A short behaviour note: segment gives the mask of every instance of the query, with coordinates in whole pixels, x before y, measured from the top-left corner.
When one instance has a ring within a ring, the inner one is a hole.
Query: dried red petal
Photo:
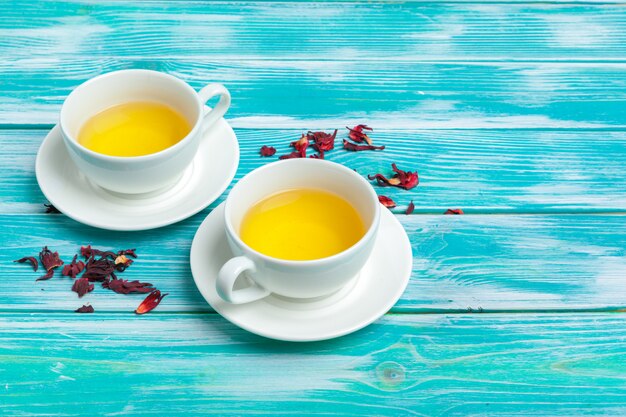
[[[74,311],[80,313],[92,313],[94,312],[94,308],[90,305],[84,305],[81,307]]]
[[[324,153],[323,151],[319,151],[319,153],[317,154],[310,155],[309,158],[318,159],[325,159],[324,157]]]
[[[13,262],[22,263],[29,262],[33,268],[34,271],[36,272],[38,269],[38,262],[36,258],[34,257],[23,257],[23,258],[16,260]]]
[[[85,266],[85,271],[81,277],[87,278],[91,281],[104,281],[111,276],[112,273],[116,270],[116,266],[114,262],[106,257],[102,257],[97,260],[92,256],[87,262]],[[124,264],[119,264],[122,266]]]
[[[358,143],[361,143],[365,141],[368,145],[372,145],[372,140],[362,131],[365,130],[373,131],[374,130],[366,125],[360,124],[352,128],[346,127],[349,131],[349,138]]]
[[[64,262],[59,258],[58,252],[51,252],[46,245],[39,254],[39,256],[42,266],[48,271],[59,266],[63,265]]]
[[[295,142],[291,142],[290,146],[295,147],[296,151],[300,153],[300,157],[305,158],[306,156],[306,149],[308,148],[309,144],[309,140],[308,135],[302,134],[301,138]]]
[[[393,186],[407,190],[413,188],[418,185],[419,181],[417,172],[410,172],[399,170],[394,162],[391,167],[395,173],[393,177],[387,178],[381,174],[370,175],[367,177],[371,180],[376,180],[379,186],[385,187],[386,186]]]
[[[117,253],[118,256],[125,255],[132,256],[130,257],[137,258],[136,249],[124,249],[126,250],[122,250]]]
[[[86,246],[88,247],[81,246],[81,255],[85,257],[85,259],[88,259],[95,256],[109,257],[113,260],[119,255],[111,251],[103,251],[96,249],[92,248],[91,245]],[[129,250],[132,251],[134,250]]]
[[[415,206],[413,202],[413,200],[412,199],[408,206],[405,212],[406,215],[412,214],[415,208]]]
[[[388,197],[383,195],[379,195],[378,198],[379,202],[386,207],[390,209],[396,207],[396,203],[390,198]]]
[[[357,145],[348,141],[344,139],[343,142],[343,148],[349,151],[354,151],[379,150],[384,150],[386,146],[361,145]]]
[[[154,290],[145,298],[135,311],[135,313],[139,315],[147,313],[156,308],[164,297],[168,295],[167,293],[162,295],[159,290]]]
[[[74,282],[74,283],[71,290],[77,293],[79,297],[79,298],[90,292],[94,290],[94,285],[90,283],[88,278],[82,277],[75,281]]]
[[[70,264],[65,265],[62,270],[62,275],[65,276],[69,276],[72,278],[76,278],[76,277],[85,267],[85,265],[83,261],[77,261],[77,255],[76,254]]]
[[[137,280],[133,281],[124,280],[120,279],[115,279],[103,282],[102,287],[109,289],[115,292],[120,294],[139,293],[148,293],[154,291],[155,289],[151,283],[143,283]]]
[[[35,280],[38,281],[48,280],[54,276],[54,269],[48,270],[46,274],[42,276]]]
[[[314,142],[312,146],[314,149],[321,153],[334,149],[334,144],[336,136],[338,131],[336,129],[333,134],[329,134],[321,131],[315,132],[308,131],[307,135],[310,140]]]
[[[46,209],[45,213],[50,214],[62,214],[54,205],[50,204],[45,204],[43,205],[47,208]]]
[[[272,156],[276,153],[276,149],[273,147],[264,145],[264,146],[261,147],[260,152],[261,156],[266,157]]]
[[[443,214],[448,215],[463,215],[464,213],[462,209],[447,209],[445,213]]]
[[[302,158],[302,154],[300,152],[296,151],[293,152],[289,154],[283,155],[279,157],[280,160],[298,158]]]

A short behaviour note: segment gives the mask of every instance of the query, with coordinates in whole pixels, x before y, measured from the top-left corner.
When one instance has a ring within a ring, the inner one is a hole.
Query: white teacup
[[[319,297],[331,294],[339,290],[356,277],[368,259],[373,249],[379,226],[380,208],[377,195],[371,185],[362,177],[352,170],[336,163],[315,159],[292,159],[272,163],[256,169],[245,176],[233,187],[225,203],[225,225],[228,244],[236,256],[225,263],[219,272],[216,284],[218,294],[227,302],[238,304],[254,301],[265,297],[271,293],[286,297],[302,299]],[[242,220],[249,209],[260,200],[274,193],[296,188],[315,188],[331,192],[344,198],[357,210],[366,226],[366,233],[357,243],[342,252],[329,257],[314,260],[298,261],[277,259],[255,251],[240,239],[239,232]],[[235,289],[235,280],[244,273],[252,285],[241,289]]]
[[[169,186],[176,182],[190,164],[207,129],[225,114],[230,105],[230,94],[222,84],[209,84],[198,92],[182,80],[164,73],[148,70],[133,69],[112,72],[98,76],[85,82],[72,91],[63,104],[60,117],[60,126],[65,144],[72,159],[82,173],[94,183],[111,191],[128,194],[138,194],[152,192]],[[129,157],[110,156],[98,153],[86,148],[78,142],[77,137],[80,129],[86,121],[98,113],[110,107],[131,101],[156,101],[167,105],[179,112],[189,121],[192,128],[188,135],[177,143],[166,149],[156,153],[141,156]],[[205,111],[204,102],[217,95],[221,96],[218,104],[211,111]]]

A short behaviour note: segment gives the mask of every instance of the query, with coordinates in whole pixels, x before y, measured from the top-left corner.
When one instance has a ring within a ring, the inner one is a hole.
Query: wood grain
[[[358,60],[325,61],[265,60],[217,61],[213,59],[137,59],[102,57],[91,59],[79,55],[66,58],[48,56],[44,58],[4,59],[0,62],[0,78],[4,87],[0,90],[0,125],[56,124],[63,100],[79,83],[103,73],[119,69],[144,68],[167,72],[183,79],[198,90],[211,80],[226,84],[234,98],[226,119],[236,128],[333,128],[365,122],[376,127],[388,129],[474,129],[479,128],[626,129],[626,85],[624,81],[626,63],[514,62],[450,62],[434,63],[417,60],[408,62],[377,61],[366,64]]]
[[[399,205],[395,212],[401,213],[412,198],[419,213],[442,213],[448,208],[460,207],[470,213],[581,212],[610,212],[626,210],[626,172],[622,169],[626,164],[626,132],[483,130],[383,130],[376,127],[373,136],[375,143],[388,146],[384,151],[351,153],[339,148],[341,141],[346,135],[344,127],[338,135],[337,149],[327,154],[328,159],[355,169],[364,176],[378,172],[391,175],[391,162],[396,162],[400,168],[411,171],[418,170],[421,185],[409,191],[392,188],[376,188],[379,193],[392,197]],[[34,160],[39,144],[47,134],[47,130],[0,130],[0,209],[0,213],[41,213],[44,198],[38,188],[34,173]],[[241,160],[236,180],[249,171],[276,159],[278,155],[290,152],[288,144],[308,128],[305,124],[301,130],[269,129],[235,129],[241,148]],[[261,158],[258,151],[262,145],[273,145],[279,150],[273,158]]]
[[[623,415],[626,411],[625,353],[626,327],[623,314],[533,314],[388,316],[356,334],[336,340],[309,344],[278,343],[249,334],[214,315],[154,314],[122,321],[119,316],[96,313],[92,315],[0,314],[0,384],[3,390],[0,412],[4,416],[68,416],[90,414],[159,416],[168,415],[287,415],[398,416]]]
[[[518,60],[523,59],[624,60],[626,53],[626,17],[620,5],[509,4],[423,4],[412,2],[392,2],[354,3],[153,1],[131,2],[107,1],[98,2],[64,1],[46,2],[43,8],[39,2],[20,0],[0,3],[2,45],[0,52],[1,57],[31,59],[56,57],[63,60],[69,57],[150,57],[176,59],[191,57],[198,60],[214,57],[224,60],[291,58],[306,60],[360,59],[409,60]]]
[[[623,279],[626,274],[626,224],[624,215],[474,215],[456,216],[434,215],[397,215],[411,239],[414,258],[412,276],[407,290],[392,311],[405,312],[485,310],[522,310],[613,309],[626,307],[626,286]],[[0,282],[0,309],[29,311],[72,311],[88,300],[100,311],[119,311],[131,315],[143,297],[118,295],[97,287],[95,291],[79,300],[76,294],[70,291],[72,280],[58,275],[50,281],[35,283],[37,276],[27,264],[14,264],[13,260],[37,254],[44,244],[59,252],[63,259],[70,260],[82,245],[91,244],[96,247],[116,249],[137,248],[140,258],[123,274],[124,278],[151,282],[170,295],[161,304],[158,311],[211,311],[197,291],[188,264],[189,250],[194,233],[206,214],[207,210],[177,225],[151,231],[126,233],[103,231],[85,227],[61,215],[0,215],[0,241],[5,243],[0,259],[6,279]]]

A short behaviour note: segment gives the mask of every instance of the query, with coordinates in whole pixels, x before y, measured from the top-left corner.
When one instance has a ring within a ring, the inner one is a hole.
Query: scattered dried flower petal
[[[117,253],[118,256],[122,255],[126,255],[130,256],[134,258],[137,258],[136,251],[135,249],[125,249],[127,250],[122,250]]]
[[[308,135],[302,134],[301,138],[297,141],[291,142],[290,146],[294,147],[300,154],[301,159],[306,157],[306,149],[308,148],[309,144],[309,139]]]
[[[300,152],[296,151],[293,152],[289,154],[283,155],[278,158],[281,160],[297,158],[302,158],[302,154]]]
[[[464,213],[462,209],[447,209],[445,213],[443,214],[448,215],[460,215],[464,214]]]
[[[405,212],[406,215],[412,214],[415,208],[415,206],[413,202],[413,200],[412,199],[408,206]]]
[[[334,142],[338,131],[336,129],[333,134],[328,134],[322,131],[314,132],[309,131],[307,134],[310,140],[314,142],[312,147],[323,155],[322,151],[323,152],[329,151],[334,149]]]
[[[43,205],[47,208],[46,209],[45,213],[50,214],[62,214],[54,205],[50,204],[45,204]]]
[[[162,295],[159,290],[154,290],[142,301],[135,311],[135,313],[139,315],[147,313],[157,307],[163,298],[168,295],[167,293]]]
[[[348,141],[344,139],[343,142],[344,149],[345,149],[349,151],[355,151],[377,150],[384,150],[386,146],[361,145],[357,145]]]
[[[48,271],[52,270],[52,269],[57,267],[63,265],[64,262],[59,258],[58,252],[51,252],[46,245],[39,254],[39,256],[42,266]]]
[[[381,174],[370,175],[367,177],[371,180],[375,179],[380,186],[393,186],[407,190],[413,188],[419,184],[419,180],[417,172],[411,172],[403,171],[397,168],[395,163],[393,163],[392,168],[395,173],[392,178],[387,178]]]
[[[81,307],[74,311],[80,313],[92,313],[94,312],[94,308],[90,305],[84,305]]]
[[[316,154],[310,155],[309,158],[318,159],[325,159],[324,156],[324,152],[322,151],[320,151]]]
[[[349,138],[358,143],[362,143],[364,140],[368,145],[372,145],[372,140],[366,135],[368,134],[363,133],[363,130],[373,131],[374,130],[366,125],[360,124],[352,128],[346,127],[349,131]]]
[[[135,280],[136,281],[131,281],[120,279],[115,279],[103,282],[102,287],[109,289],[117,293],[123,294],[136,293],[148,293],[154,291],[155,289],[151,283],[145,283]]]
[[[52,270],[46,271],[48,272],[44,275],[36,279],[36,281],[42,281],[51,279],[54,275],[54,269],[50,269]]]
[[[261,147],[260,152],[261,156],[265,157],[269,157],[274,155],[276,153],[276,149],[274,147],[270,146],[265,146],[265,145]]]
[[[23,257],[23,258],[16,260],[13,262],[22,263],[29,262],[33,268],[34,271],[36,272],[38,269],[38,262],[36,258],[34,257]]]
[[[386,207],[390,209],[396,207],[396,203],[390,198],[388,197],[383,195],[379,195],[378,198],[379,202]]]
[[[77,261],[77,256],[79,255],[75,255],[70,264],[65,265],[62,270],[62,275],[65,276],[69,276],[72,278],[76,278],[77,275],[84,269],[85,265],[83,261]]]
[[[99,281],[101,282],[107,280],[116,269],[116,266],[112,260],[110,260],[106,257],[102,257],[97,260],[92,256],[87,262],[85,266],[85,271],[81,277],[87,278],[91,281]]]
[[[77,293],[79,297],[79,298],[90,292],[94,290],[94,284],[90,283],[88,278],[82,277],[74,281],[74,283],[71,290]]]
[[[109,257],[113,260],[119,255],[111,251],[103,251],[96,249],[91,248],[91,245],[88,245],[87,247],[81,246],[81,255],[88,259],[95,256]],[[125,252],[124,250],[119,252]],[[134,251],[132,250],[126,250],[129,251]]]

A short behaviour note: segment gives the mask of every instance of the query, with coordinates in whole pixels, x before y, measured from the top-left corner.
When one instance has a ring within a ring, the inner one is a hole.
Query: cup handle
[[[203,116],[203,127],[202,125],[203,134],[219,119],[227,112],[231,102],[231,97],[229,92],[222,84],[216,83],[210,83],[200,90],[198,94],[203,103],[205,103],[213,97],[220,94],[220,99],[216,106]]]
[[[271,292],[255,283],[245,289],[234,290],[233,287],[236,280],[244,271],[255,271],[255,265],[250,259],[244,256],[240,256],[231,259],[225,263],[219,271],[216,283],[216,288],[219,295],[223,300],[233,304],[242,304],[258,300],[267,296]]]

